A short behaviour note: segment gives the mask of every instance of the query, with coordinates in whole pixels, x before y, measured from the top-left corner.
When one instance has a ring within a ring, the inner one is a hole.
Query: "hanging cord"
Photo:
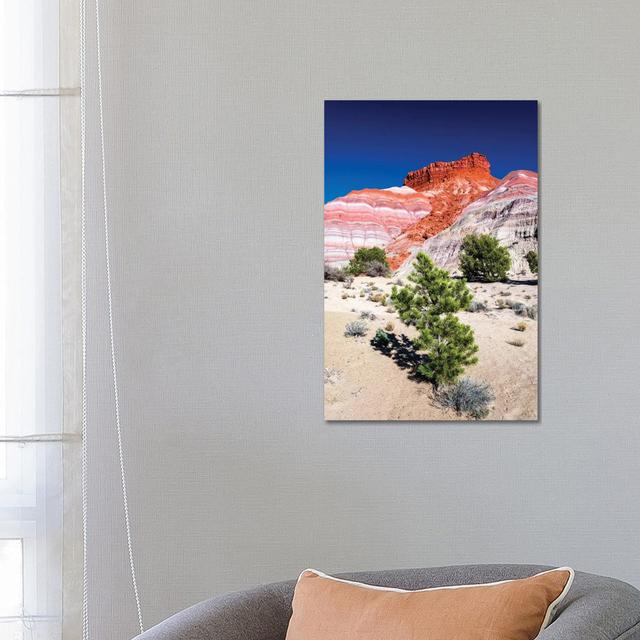
[[[88,613],[88,590],[87,541],[88,497],[87,454],[87,388],[86,377],[87,289],[86,226],[86,198],[85,177],[86,155],[86,0],[80,0],[80,132],[81,154],[81,336],[82,362],[81,455],[81,494],[82,530],[82,640],[89,640]]]
[[[95,0],[95,9],[98,91],[100,142],[101,157],[105,248],[107,294],[112,373],[116,429],[121,481],[122,496],[128,553],[132,583],[136,606],[140,633],[144,632],[143,622],[135,568],[128,504],[126,478],[119,405],[119,399],[115,350],[111,279],[109,237],[109,222],[106,177],[106,167],[104,133],[101,50],[100,0]]]

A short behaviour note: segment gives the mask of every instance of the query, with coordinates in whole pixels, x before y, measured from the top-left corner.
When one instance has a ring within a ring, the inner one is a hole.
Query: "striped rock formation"
[[[324,209],[325,227],[325,263],[345,264],[359,247],[385,247],[392,268],[400,267],[427,238],[435,235],[452,224],[467,205],[484,195],[496,186],[499,181],[490,174],[490,164],[484,155],[475,153],[452,162],[435,162],[408,174],[402,187],[394,187],[387,189],[366,189],[352,192],[326,204]]]
[[[403,231],[431,212],[431,199],[407,186],[385,189],[369,189],[357,190],[329,202],[324,206],[324,263],[341,264],[348,262],[359,247],[385,247]]]
[[[512,260],[511,275],[524,274],[531,275],[524,257],[529,250],[538,251],[538,175],[534,172],[521,170],[511,172],[491,191],[467,206],[456,221],[447,229],[428,239],[419,247],[413,250],[413,255],[419,251],[424,251],[440,266],[454,272],[458,269],[458,257],[463,238],[469,234],[489,234],[495,237],[509,250]],[[407,260],[399,271],[405,274],[411,270],[411,260]]]

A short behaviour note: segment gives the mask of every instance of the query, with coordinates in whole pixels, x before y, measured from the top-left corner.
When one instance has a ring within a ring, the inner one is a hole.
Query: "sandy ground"
[[[350,289],[337,282],[325,282],[325,420],[461,420],[466,418],[439,406],[434,398],[431,384],[410,380],[409,372],[391,357],[375,349],[370,342],[378,328],[384,328],[389,322],[393,323],[392,331],[398,339],[414,337],[414,329],[402,324],[395,312],[389,312],[385,306],[368,298],[370,294],[390,293],[394,279],[358,277]],[[509,308],[499,308],[501,300],[520,301],[528,305],[537,304],[537,285],[527,283],[504,283],[481,284],[470,283],[475,299],[487,303],[488,312],[462,312],[458,314],[460,320],[472,326],[479,349],[477,364],[467,368],[465,375],[489,382],[497,398],[486,420],[537,420],[537,361],[538,321],[518,316]],[[364,338],[345,337],[344,332],[346,323],[359,319],[362,311],[375,313],[376,320],[367,319],[368,333]],[[522,332],[513,329],[520,322],[526,322],[526,330]],[[523,341],[523,346],[511,345],[511,341]]]

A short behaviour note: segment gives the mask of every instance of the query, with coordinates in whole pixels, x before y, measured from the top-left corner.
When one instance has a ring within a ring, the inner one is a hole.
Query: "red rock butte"
[[[490,164],[487,158],[482,154],[475,152],[456,161],[444,162],[439,161],[431,163],[424,167],[408,173],[404,180],[404,185],[412,188],[417,191],[425,191],[436,185],[457,177],[483,177],[490,176]]]

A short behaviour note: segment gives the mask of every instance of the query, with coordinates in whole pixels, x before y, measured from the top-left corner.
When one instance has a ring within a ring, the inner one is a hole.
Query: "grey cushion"
[[[291,602],[295,581],[269,584],[246,591],[228,594],[213,598],[182,611],[139,636],[139,640],[284,640],[291,611]],[[574,583],[551,625],[539,636],[540,640],[640,640],[640,592],[629,584],[610,578],[577,572]],[[460,566],[340,574],[345,578],[372,584],[413,590],[440,586],[490,582],[526,577],[550,568],[532,565],[464,565]]]

